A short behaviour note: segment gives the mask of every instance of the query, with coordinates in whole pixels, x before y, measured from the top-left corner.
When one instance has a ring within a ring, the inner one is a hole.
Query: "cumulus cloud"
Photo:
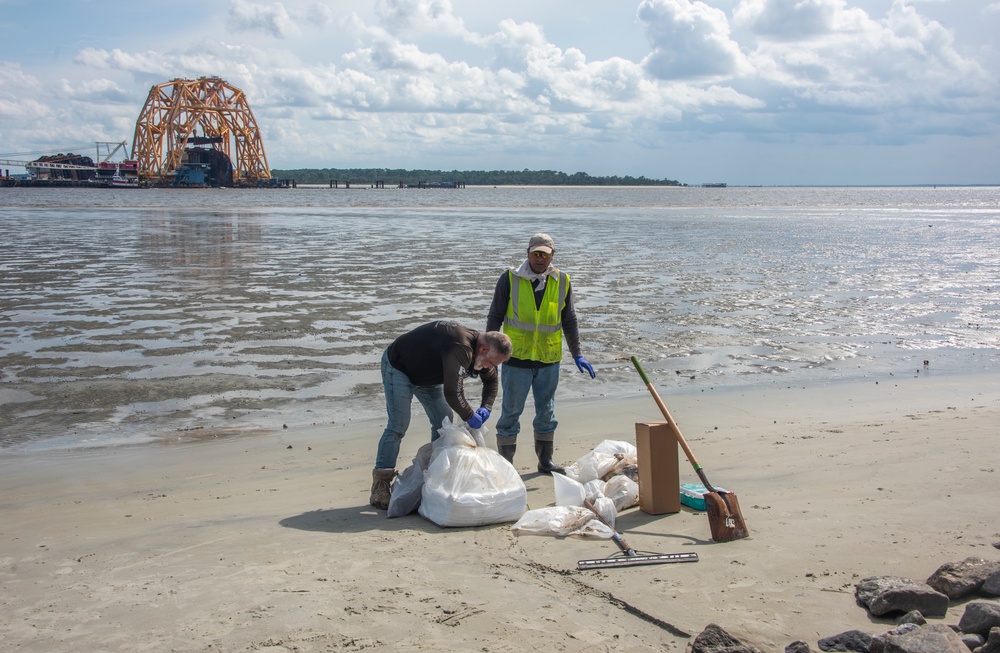
[[[100,104],[106,103],[123,104],[131,101],[131,95],[123,89],[115,82],[108,79],[102,79],[84,80],[75,87],[71,87],[72,96],[75,100]]]
[[[397,34],[431,33],[438,36],[459,37],[465,39],[477,40],[477,36],[465,28],[464,20],[454,15],[450,0],[379,0],[376,4],[376,14],[383,25],[389,30]]]
[[[728,15],[709,0],[637,0],[627,19],[632,34],[641,29],[649,48],[596,57],[588,44],[562,29],[550,38],[542,21],[548,12],[533,13],[517,2],[508,9],[489,5],[496,21],[484,21],[477,3],[463,3],[460,17],[450,0],[379,0],[355,5],[324,0],[232,0],[223,6],[210,5],[196,28],[160,37],[152,33],[139,47],[99,40],[75,53],[69,69],[51,75],[31,63],[41,82],[11,66],[0,66],[0,115],[19,115],[15,102],[70,103],[92,114],[115,116],[100,129],[121,132],[129,105],[133,121],[150,86],[181,77],[219,76],[244,90],[268,139],[269,158],[307,163],[321,140],[323,151],[341,150],[374,158],[437,152],[474,157],[486,152],[582,152],[609,147],[662,147],[678,134],[761,133],[788,139],[797,134],[850,133],[881,141],[914,139],[913,133],[954,133],[962,122],[993,124],[995,114],[996,83],[970,48],[957,46],[954,31],[927,17],[911,1],[895,0],[887,12],[871,15],[849,0],[733,0]],[[78,115],[64,114],[58,120],[79,121]]]
[[[92,48],[84,48],[77,55],[74,60],[78,65],[100,69],[113,69],[152,74],[166,77],[171,75],[171,61],[159,53],[153,52],[130,53],[118,49],[108,50]]]
[[[755,33],[773,38],[785,40],[801,40],[835,31],[845,14],[852,14],[861,19],[864,13],[860,10],[844,11],[843,0],[742,0],[733,12],[735,21]]]
[[[639,19],[645,26],[652,50],[643,63],[646,69],[654,76],[661,79],[691,79],[735,75],[743,69],[743,56],[737,43],[731,38],[728,20],[724,12],[702,2],[686,0],[641,0],[637,14]]]
[[[300,34],[300,30],[283,4],[279,2],[273,3],[257,3],[244,0],[231,0],[228,13],[229,20],[228,25],[233,31],[262,33],[280,39],[292,38]]]

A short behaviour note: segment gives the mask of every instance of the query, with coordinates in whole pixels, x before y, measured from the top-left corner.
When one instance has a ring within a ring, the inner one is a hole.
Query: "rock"
[[[759,649],[744,643],[731,635],[718,625],[710,623],[694,640],[691,647],[691,653],[763,653]]]
[[[871,635],[862,631],[856,630],[851,630],[840,634],[820,639],[817,644],[822,651],[838,651],[843,652],[850,651],[860,653],[867,653],[872,639]]]
[[[977,653],[1000,653],[1000,628],[995,627],[990,630],[989,635],[985,642],[977,651]]]
[[[883,653],[968,653],[968,649],[957,633],[948,626],[943,624],[919,626],[899,634],[887,634],[884,638],[884,645]]]
[[[798,640],[785,647],[784,653],[812,653],[810,647],[805,641]]]
[[[909,624],[923,625],[927,623],[926,620],[921,612],[917,610],[914,610],[907,613],[897,621],[897,625]]]
[[[949,604],[948,596],[935,590],[925,583],[921,583],[905,578],[893,576],[867,577],[857,584],[855,594],[857,601],[864,606],[875,616],[881,616],[896,612],[907,612],[918,610],[923,616],[942,617],[946,615]]]
[[[899,625],[895,628],[880,635],[873,636],[870,644],[867,650],[868,653],[884,653],[886,638],[890,635],[899,635],[920,628],[920,625],[913,623]]]
[[[984,594],[992,596],[1000,596],[1000,572],[995,572],[988,577],[984,582],[980,590]]]
[[[952,599],[957,599],[978,591],[990,575],[1000,571],[1000,562],[977,557],[968,557],[960,562],[954,563],[947,563],[938,568],[926,581],[929,586]]]
[[[982,601],[968,603],[958,625],[961,631],[965,633],[973,633],[987,636],[990,632],[991,628],[1000,627],[1000,604]]]
[[[978,634],[959,633],[960,637],[965,644],[970,650],[974,650],[984,645],[987,639],[983,636]]]

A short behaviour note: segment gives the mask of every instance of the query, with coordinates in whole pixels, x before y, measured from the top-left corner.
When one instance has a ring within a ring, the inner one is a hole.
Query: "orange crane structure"
[[[199,185],[232,186],[267,185],[271,176],[259,128],[243,92],[218,77],[201,77],[196,80],[176,79],[152,87],[136,124],[131,158],[138,161],[139,178],[153,185]]]

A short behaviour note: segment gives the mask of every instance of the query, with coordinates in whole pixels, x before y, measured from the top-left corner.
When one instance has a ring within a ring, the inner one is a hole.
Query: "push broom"
[[[715,488],[709,481],[704,470],[698,462],[676,423],[643,369],[637,357],[633,356],[630,359],[661,411],[668,425],[707,491],[704,496],[712,538],[717,542],[727,542],[748,537],[749,535],[736,495],[731,492]]]
[[[589,499],[584,499],[585,506],[592,511],[597,518],[613,532],[612,539],[619,548],[621,552],[607,558],[584,560],[578,560],[578,570],[635,566],[698,561],[698,556],[695,552],[666,554],[638,551],[629,546],[624,539],[604,518]]]

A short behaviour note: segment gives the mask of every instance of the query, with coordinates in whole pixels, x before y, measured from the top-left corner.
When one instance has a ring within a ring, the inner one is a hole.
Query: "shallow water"
[[[597,380],[584,379],[571,363],[564,366],[560,397],[571,398],[644,391],[627,356],[638,355],[661,392],[746,384],[808,384],[905,374],[955,374],[996,369],[1000,339],[1000,262],[1000,188],[592,188],[340,189],[304,188],[273,190],[1,189],[0,198],[0,445],[3,451],[185,439],[379,416],[383,411],[378,366],[380,352],[397,334],[424,322],[445,317],[482,329],[496,279],[504,268],[518,264],[530,233],[548,231],[557,244],[556,264],[572,275],[586,355],[598,371]]]

